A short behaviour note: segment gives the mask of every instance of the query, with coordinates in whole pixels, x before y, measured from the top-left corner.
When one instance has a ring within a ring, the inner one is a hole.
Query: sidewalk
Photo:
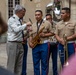
[[[7,62],[7,58],[6,47],[6,43],[2,44],[0,44],[0,66],[2,66],[6,68]],[[28,50],[29,48],[28,52],[27,65],[27,75],[33,75],[33,69],[32,56],[32,51],[29,47]],[[52,63],[51,65],[52,62],[50,57],[49,70],[49,75],[52,75]],[[57,63],[59,64],[59,62]],[[59,60],[58,59],[58,61],[59,61]],[[58,65],[58,66],[59,66],[60,65]]]

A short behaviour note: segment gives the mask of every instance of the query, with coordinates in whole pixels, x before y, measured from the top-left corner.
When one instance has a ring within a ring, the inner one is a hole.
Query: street
[[[6,66],[7,64],[7,54],[6,47],[6,43],[2,43],[4,44],[0,44],[0,66],[4,66],[2,67],[7,68]],[[32,51],[29,47],[28,50],[29,48],[28,52],[27,65],[27,75],[33,75],[33,68],[32,55]],[[52,62],[50,57],[49,70],[49,75],[52,75],[52,63],[51,65]],[[58,68],[59,66],[59,58],[58,60]]]

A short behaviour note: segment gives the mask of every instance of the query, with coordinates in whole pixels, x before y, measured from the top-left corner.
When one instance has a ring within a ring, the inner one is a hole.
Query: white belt
[[[46,40],[42,41],[42,43],[48,43],[49,41],[50,40]]]
[[[69,41],[66,43],[74,43],[76,41]]]
[[[52,41],[49,43],[57,43],[57,41]]]

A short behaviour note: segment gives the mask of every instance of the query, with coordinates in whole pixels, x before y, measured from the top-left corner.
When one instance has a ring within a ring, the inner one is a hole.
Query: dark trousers
[[[24,53],[23,58],[22,71],[22,75],[26,75],[27,73],[26,74],[27,68],[27,59],[28,47],[27,43],[25,43],[24,45],[23,43]]]
[[[63,67],[63,66],[65,62],[65,58],[64,47],[63,45],[59,43],[58,46],[59,54],[62,67]],[[68,43],[67,45],[68,49],[67,47],[68,51],[68,58],[73,54],[75,53],[75,44],[73,43]]]
[[[50,52],[52,59],[52,63],[53,67],[52,65],[53,71],[53,75],[58,75],[57,66],[57,51],[58,53],[57,47],[57,43],[51,43],[50,46]]]
[[[33,55],[33,66],[34,66],[34,75],[48,75],[48,69],[49,69],[49,49],[48,49],[48,43],[41,44],[36,46],[35,48],[33,48],[33,50],[32,50],[32,55]],[[40,65],[42,66],[40,67]],[[42,72],[40,73],[40,72]],[[41,68],[41,69],[40,68]],[[41,70],[41,71],[40,71]]]

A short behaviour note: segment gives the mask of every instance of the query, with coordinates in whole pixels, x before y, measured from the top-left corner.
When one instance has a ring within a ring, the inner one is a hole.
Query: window
[[[16,5],[16,4],[20,4],[20,0],[8,0],[8,18],[12,16],[14,14],[14,10],[13,10]]]

